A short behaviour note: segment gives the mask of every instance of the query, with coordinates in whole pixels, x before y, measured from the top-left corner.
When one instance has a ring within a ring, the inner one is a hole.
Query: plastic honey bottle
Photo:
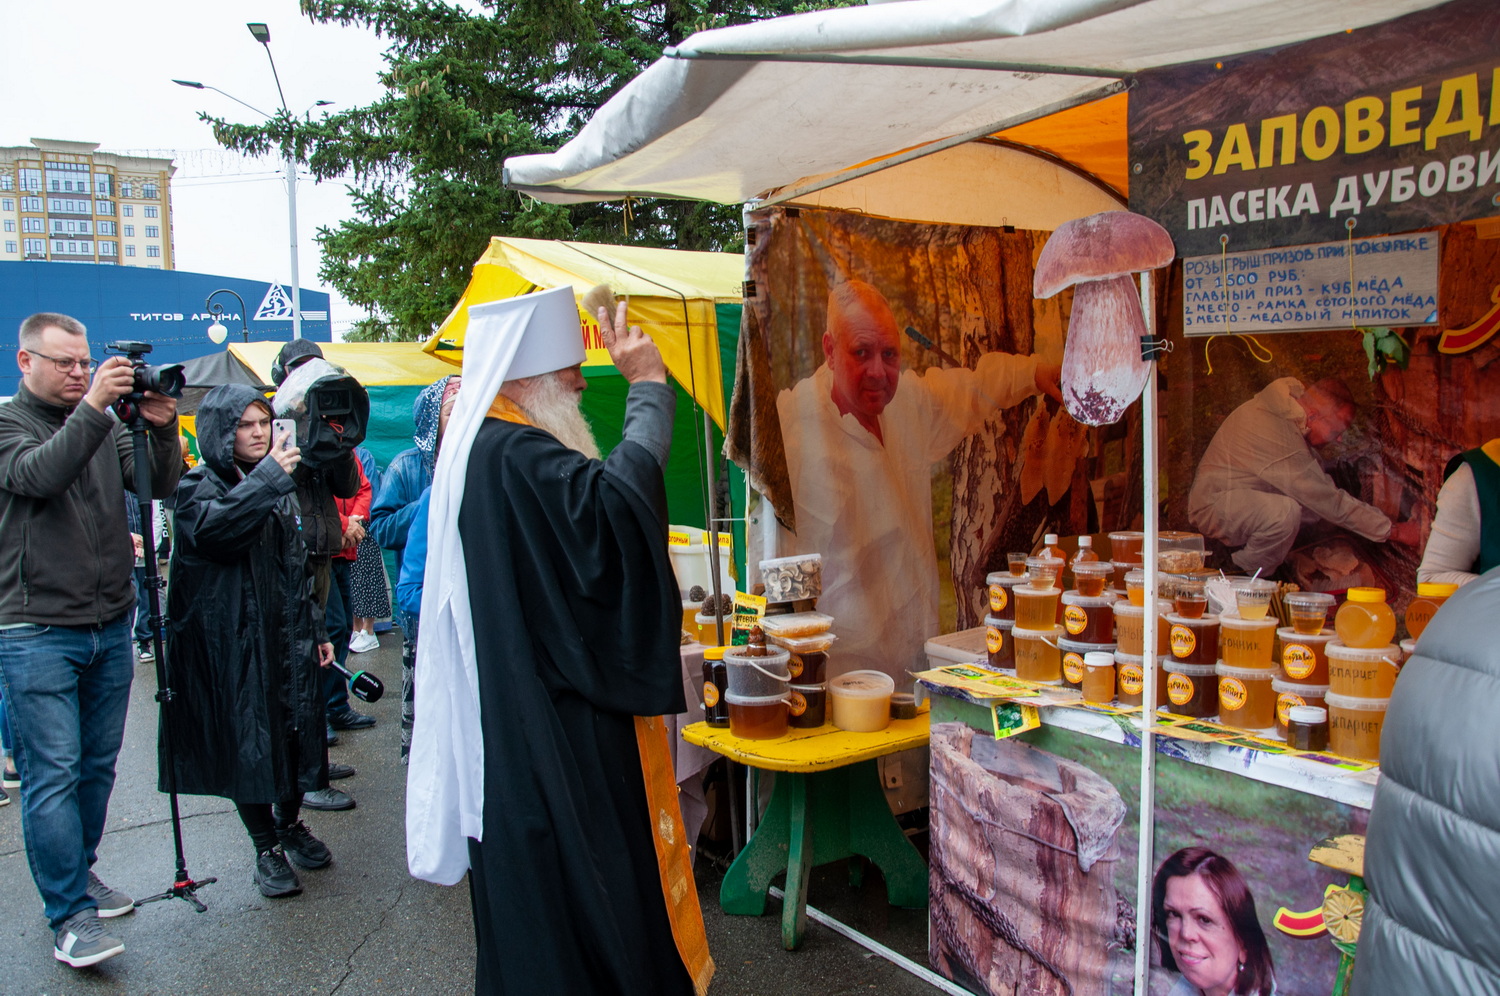
[[[1335,629],[1338,641],[1351,648],[1372,649],[1388,645],[1394,636],[1396,627],[1395,614],[1387,603],[1384,589],[1369,587],[1351,587],[1347,592],[1347,600],[1339,609],[1335,617]]]
[[[1421,634],[1441,606],[1459,587],[1455,584],[1426,582],[1417,584],[1417,595],[1408,606],[1405,617],[1405,623],[1411,637],[1416,640]]]
[[[1076,553],[1069,564],[1070,570],[1074,564],[1089,562],[1098,562],[1098,555],[1092,548],[1092,538],[1087,535],[1081,535],[1078,540],[1078,548]],[[1073,583],[1076,588],[1076,576],[1074,576]],[[1052,538],[1055,545],[1055,534]]]

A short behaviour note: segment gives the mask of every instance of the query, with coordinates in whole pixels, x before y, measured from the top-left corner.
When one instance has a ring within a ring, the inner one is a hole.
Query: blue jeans
[[[27,626],[0,630],[0,679],[15,739],[15,761],[25,787],[21,800],[22,820],[29,866],[53,929],[78,912],[97,905],[86,895],[89,868],[94,864],[115,779],[115,764],[121,745],[134,668],[131,638],[131,617],[129,613],[99,627]]]
[[[353,562],[334,557],[331,561],[331,579],[325,621],[328,637],[334,648],[336,661],[341,665],[346,664],[352,631],[350,571]],[[332,667],[322,670],[328,715],[332,716],[348,711],[351,707],[346,679]]]
[[[135,566],[134,571],[134,583],[137,596],[137,604],[134,616],[134,639],[137,644],[150,645],[152,640],[150,621],[150,608],[146,585],[146,571],[144,566]]]

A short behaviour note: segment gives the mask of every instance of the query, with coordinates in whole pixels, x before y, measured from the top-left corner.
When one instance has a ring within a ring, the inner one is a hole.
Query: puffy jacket
[[[1417,994],[1500,995],[1500,779],[1500,648],[1486,622],[1500,614],[1500,568],[1461,588],[1431,621],[1396,684],[1381,735],[1381,773],[1368,828],[1364,870],[1369,893],[1357,950],[1352,992],[1359,996],[1413,996]]]
[[[174,745],[178,791],[254,803],[277,802],[326,785],[324,696],[315,647],[326,640],[322,614],[316,610],[311,569],[299,525],[294,479],[269,457],[244,474],[232,459],[235,427],[246,407],[262,396],[245,385],[224,385],[208,393],[197,413],[202,463],[187,474],[177,490],[175,550],[171,561],[167,645],[176,696],[163,715]]]
[[[22,384],[11,401],[0,406],[0,625],[24,623],[73,626],[99,625],[117,618],[137,604],[133,583],[134,554],[121,493],[135,482],[131,434],[113,417],[81,402],[71,409],[42,402]],[[181,464],[176,419],[166,426],[149,428],[154,498],[169,496],[177,483]]]

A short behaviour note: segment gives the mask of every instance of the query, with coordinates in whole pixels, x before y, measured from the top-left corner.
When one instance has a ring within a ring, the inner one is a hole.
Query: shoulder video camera
[[[115,403],[114,410],[122,422],[129,422],[137,415],[143,394],[148,391],[174,398],[180,398],[186,385],[184,369],[182,364],[151,365],[145,362],[145,357],[153,348],[152,344],[138,341],[118,341],[104,345],[107,352],[125,356],[132,365],[134,378],[132,392]]]

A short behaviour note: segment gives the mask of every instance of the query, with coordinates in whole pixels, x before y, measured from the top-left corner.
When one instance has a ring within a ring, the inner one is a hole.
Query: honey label
[[[1081,654],[1074,652],[1069,652],[1063,656],[1063,671],[1067,681],[1074,684],[1081,683],[1086,668]]]
[[[1001,652],[1003,644],[1003,631],[998,627],[987,627],[986,634],[986,644],[988,651],[992,654]]]
[[[1009,596],[1008,590],[1004,585],[992,584],[989,588],[989,600],[992,613],[1003,612],[1008,604]]]
[[[1183,658],[1190,656],[1196,648],[1196,635],[1192,629],[1180,624],[1174,624],[1170,631],[1170,644],[1174,657]]]
[[[1278,696],[1276,709],[1278,721],[1283,727],[1289,724],[1289,713],[1291,708],[1306,705],[1305,699],[1296,693],[1284,692]]]
[[[1083,632],[1088,627],[1088,616],[1086,611],[1081,607],[1074,605],[1068,605],[1064,613],[1064,624],[1068,633],[1075,636]]]
[[[788,666],[789,675],[794,679],[801,676],[804,670],[805,666],[800,655],[794,653],[789,655]]]
[[[791,716],[800,716],[805,713],[808,704],[805,695],[793,689],[789,694],[788,710]]]
[[[676,547],[690,547],[691,541],[689,536],[686,532],[673,531],[669,531],[669,546]]]
[[[1144,685],[1142,667],[1134,664],[1121,665],[1118,671],[1119,686],[1121,693],[1128,695],[1138,695],[1142,693]]]
[[[1225,711],[1234,711],[1243,707],[1247,699],[1247,691],[1245,685],[1240,679],[1230,676],[1220,677],[1219,686],[1219,693],[1221,709]]]
[[[704,703],[706,708],[711,708],[717,705],[720,700],[720,692],[716,685],[711,681],[704,681],[703,694]]]
[[[1194,683],[1191,677],[1177,673],[1170,673],[1167,680],[1167,691],[1169,700],[1176,705],[1186,705],[1194,696]]]
[[[1316,662],[1316,656],[1312,648],[1301,644],[1287,644],[1284,648],[1282,658],[1282,665],[1287,677],[1294,679],[1305,679],[1314,673]]]

